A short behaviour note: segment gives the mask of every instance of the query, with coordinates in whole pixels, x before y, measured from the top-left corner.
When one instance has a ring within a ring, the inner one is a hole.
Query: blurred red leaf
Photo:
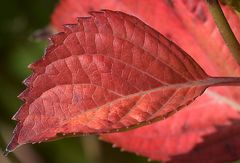
[[[184,162],[195,162],[194,160],[200,160],[196,162],[199,162],[213,163],[226,162],[231,162],[239,159],[240,147],[239,149],[240,143],[239,139],[240,133],[240,121],[238,120],[232,120],[231,122],[231,126],[216,126],[217,130],[212,134],[207,135],[203,137],[203,139],[204,143],[197,144],[189,153],[183,154],[178,155],[171,158],[171,162],[179,163]],[[215,156],[220,156],[218,157],[213,157]]]
[[[151,0],[147,1],[141,0],[121,0],[117,1],[111,0],[92,0],[87,2],[80,0],[62,0],[52,16],[52,24],[59,30],[61,30],[62,24],[74,22],[75,17],[81,15],[86,15],[89,10],[93,10],[105,8],[123,11],[137,16],[156,29],[164,35],[176,43],[192,56],[210,75],[219,76],[240,76],[240,67],[234,59],[224,42],[210,14],[204,0],[161,0]],[[216,125],[220,126],[224,126],[226,122],[234,117],[239,119],[239,112],[235,110],[240,108],[239,102],[240,94],[240,88],[210,88],[209,91],[199,98],[197,103],[189,106],[191,112],[187,109],[180,112],[184,113],[174,115],[176,119],[180,119],[183,123],[186,119],[180,117],[187,113],[191,117],[199,116],[195,120],[190,122],[186,121],[190,126],[195,124],[195,130],[189,130],[193,137],[201,139],[202,136],[211,134],[213,138],[218,134],[216,130]],[[190,142],[185,146],[177,151],[171,151],[160,153],[166,149],[154,141],[150,143],[149,139],[144,139],[142,143],[138,146],[134,144],[136,137],[144,134],[154,135],[155,130],[161,134],[167,133],[164,129],[171,125],[171,119],[166,122],[159,122],[153,125],[137,129],[136,131],[130,131],[130,133],[134,132],[134,134],[123,133],[111,134],[104,138],[125,148],[130,151],[144,155],[152,158],[165,160],[171,156],[181,154],[186,154],[185,158],[192,156],[192,153],[187,154],[200,142],[194,141]],[[239,17],[228,7],[222,6],[226,16],[236,37],[240,40],[240,24]],[[227,146],[235,146],[233,139],[239,141],[237,134],[229,132],[229,135],[233,137],[226,140]],[[217,162],[224,162],[225,155],[222,153],[212,153],[212,158],[218,158]],[[144,143],[157,147],[155,152],[144,149]],[[230,125],[221,129],[221,133],[228,132],[235,124]],[[219,141],[215,151],[218,147],[222,149],[226,146]],[[155,135],[156,139],[163,142],[164,138],[159,135]],[[209,118],[208,122],[203,122],[205,115]],[[192,109],[199,105],[205,109]],[[202,124],[205,124],[205,130],[200,129]],[[238,155],[232,158],[233,160],[240,157]],[[201,147],[205,150],[204,142],[200,141],[204,144]],[[199,153],[199,158],[205,155]],[[202,133],[194,132],[199,129]],[[158,127],[165,124],[165,128]],[[194,159],[195,163],[198,160],[203,161],[200,159]],[[239,150],[239,146],[236,146],[236,151]],[[231,150],[228,156],[234,153]],[[184,133],[183,138],[188,138]],[[179,124],[179,128],[184,127]],[[126,140],[125,144],[121,142]],[[207,141],[205,145],[210,144]],[[218,116],[219,111],[222,113]],[[133,148],[129,144],[130,141]],[[205,106],[205,103],[210,105]],[[158,126],[157,129],[153,126]],[[171,132],[174,136],[174,131]],[[212,131],[211,133],[206,131]],[[149,130],[144,130],[146,128]]]
[[[239,149],[240,141],[239,137],[240,135],[240,120],[239,122],[240,115],[227,104],[210,95],[212,93],[207,90],[205,94],[198,98],[191,104],[182,110],[165,120],[146,126],[126,132],[102,135],[101,139],[105,140],[114,144],[114,147],[118,147],[122,148],[126,151],[132,151],[138,154],[148,157],[153,160],[158,160],[174,162],[198,162],[215,163],[231,161],[235,160],[239,158],[240,148]]]
[[[29,87],[19,96],[25,103],[13,118],[18,121],[13,138],[6,150],[11,151],[18,146],[27,143],[32,143],[46,141],[56,139],[62,135],[69,134],[73,135],[80,134],[97,134],[116,131],[130,127],[142,125],[156,121],[167,117],[191,102],[202,93],[208,86],[229,84],[239,82],[240,78],[213,78],[208,76],[198,65],[193,59],[173,43],[135,17],[120,12],[106,11],[100,12],[91,12],[92,17],[82,17],[78,18],[78,24],[73,24],[65,25],[64,32],[55,35],[51,37],[53,44],[48,48],[45,56],[40,60],[34,63],[29,66],[35,73],[24,82]]]

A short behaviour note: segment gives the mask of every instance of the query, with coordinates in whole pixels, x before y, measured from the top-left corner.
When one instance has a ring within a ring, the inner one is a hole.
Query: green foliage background
[[[11,118],[21,105],[22,103],[17,97],[18,94],[26,88],[21,82],[32,73],[30,71],[26,66],[42,56],[47,45],[47,42],[41,41],[35,41],[30,39],[32,34],[37,30],[46,27],[50,21],[50,16],[58,0],[5,0],[0,2],[0,134],[5,138],[5,142],[9,142],[11,137],[12,132],[16,122],[11,120]],[[147,159],[125,152],[120,152],[120,150],[116,148],[112,148],[112,145],[101,141],[96,137],[93,136],[89,137],[83,137],[62,139],[54,142],[31,145],[25,145],[16,150],[17,155],[23,163],[102,163],[146,163]],[[8,159],[0,155],[0,163],[9,163]]]

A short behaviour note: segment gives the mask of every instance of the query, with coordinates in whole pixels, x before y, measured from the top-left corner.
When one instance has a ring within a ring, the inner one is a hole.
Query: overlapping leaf
[[[121,148],[127,151],[132,151],[138,154],[148,157],[153,160],[159,160],[173,162],[201,162],[212,163],[227,162],[235,160],[239,158],[240,130],[239,131],[240,125],[239,121],[240,115],[233,110],[229,105],[224,102],[219,100],[212,92],[207,90],[205,94],[200,97],[187,107],[167,119],[148,126],[143,127],[127,132],[102,135],[101,139],[105,140],[114,144],[113,146]],[[204,104],[203,101],[207,101]]]
[[[65,31],[54,35],[51,39],[53,43],[47,50],[46,55],[40,60],[30,65],[30,67],[35,73],[24,82],[29,87],[19,97],[26,102],[13,118],[18,121],[13,138],[7,149],[10,151],[22,144],[39,142],[51,140],[59,138],[59,135],[93,134],[97,134],[116,131],[133,126],[142,125],[148,123],[167,117],[191,102],[198,96],[209,86],[235,83],[239,83],[239,78],[213,78],[208,76],[195,61],[177,46],[173,43],[135,17],[119,12],[115,12],[107,10],[100,12],[91,12],[92,17],[82,17],[78,18],[78,24],[73,24],[65,25]]]

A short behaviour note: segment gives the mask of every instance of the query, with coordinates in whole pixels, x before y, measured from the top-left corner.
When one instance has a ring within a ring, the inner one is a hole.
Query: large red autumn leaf
[[[73,24],[65,25],[65,31],[51,37],[53,44],[48,48],[45,56],[40,60],[30,65],[30,67],[35,73],[25,81],[28,88],[19,97],[26,102],[20,109],[14,117],[14,119],[19,121],[15,130],[13,139],[7,148],[8,151],[12,151],[18,146],[27,143],[41,142],[59,138],[59,135],[72,134],[97,134],[121,130],[125,128],[148,123],[167,117],[191,102],[198,96],[209,86],[239,83],[239,78],[213,78],[208,76],[198,65],[192,58],[173,43],[135,17],[120,12],[106,11],[99,12],[91,12],[92,17],[82,17],[78,18],[78,24]]]
[[[164,0],[160,1],[156,0],[144,1],[127,0],[111,1],[112,0],[104,1],[94,0],[87,2],[80,0],[62,0],[52,16],[53,25],[60,31],[62,27],[61,24],[73,22],[75,17],[81,15],[86,15],[89,10],[105,8],[119,10],[136,15],[159,31],[167,37],[175,42],[192,56],[209,74],[214,75],[239,76],[240,72],[239,66],[232,56],[221,37],[215,24],[208,10],[204,0],[184,0],[174,1]],[[202,122],[200,117],[204,116],[208,116],[210,122],[214,121],[216,123],[206,123],[205,130],[202,130],[202,134],[195,132],[197,130],[190,130],[193,137],[200,138],[204,135],[211,134],[207,130],[215,132],[215,125],[225,125],[226,122],[221,119],[231,119],[228,113],[230,112],[237,117],[239,113],[235,110],[240,108],[239,103],[239,89],[218,88],[216,89],[211,89],[202,97],[197,100],[201,101],[195,105],[211,104],[209,107],[205,106],[205,110],[196,111],[193,109],[188,115],[194,117],[198,116],[199,118],[189,124],[193,123],[196,125],[196,129],[201,126]],[[158,147],[155,150],[161,151],[165,149],[160,145],[153,141],[147,141],[150,139],[143,139],[144,144],[149,143],[149,148],[145,148],[135,143],[135,135],[148,132],[150,135],[155,133],[154,127],[149,126],[147,131],[140,128],[135,131],[135,134],[130,137],[128,133],[120,133],[118,137],[115,137],[115,134],[107,137],[110,141],[118,144],[131,151],[148,156],[155,154],[161,155],[160,152],[155,152],[149,149],[153,146]],[[240,39],[240,22],[236,14],[227,7],[223,7],[224,12],[237,38]],[[166,157],[190,152],[198,142],[188,142],[188,143],[184,148],[177,151],[171,151],[165,152]],[[223,153],[211,153],[213,157],[218,157],[221,161],[221,157],[225,157]],[[230,137],[226,143],[229,146],[234,145]],[[164,129],[158,127],[158,132],[165,133]],[[131,145],[139,148],[131,149],[130,148],[129,142],[133,143]],[[177,119],[181,119],[182,114],[176,114]],[[224,145],[219,141],[219,146],[224,149]],[[166,126],[171,126],[171,120],[169,120]],[[119,141],[125,140],[126,144],[119,143]],[[224,114],[216,115],[221,110]],[[234,136],[239,141],[236,134],[235,136],[233,132],[232,140]],[[230,151],[230,155],[234,155],[234,152]],[[223,128],[223,131],[228,131],[227,129]],[[204,151],[204,144],[201,149]],[[210,109],[213,111],[204,111]],[[155,156],[156,159],[161,157]],[[162,122],[158,122],[159,126]],[[230,124],[227,128],[231,128]],[[158,139],[162,139],[162,137],[158,137]],[[205,145],[209,144],[207,141]],[[198,157],[202,157],[204,153],[203,154]],[[196,159],[200,161],[202,159]],[[236,159],[236,157],[231,158]]]
[[[116,9],[136,15],[156,29],[161,33],[181,47],[196,60],[197,60],[201,67],[209,74],[213,76],[239,76],[240,72],[240,68],[225,44],[207,8],[207,6],[204,0],[186,0],[172,1],[166,0],[160,1],[156,0],[144,1],[127,0],[113,1],[104,1],[94,0],[87,2],[80,0],[62,0],[52,16],[53,25],[59,30],[61,30],[63,24],[76,22],[73,19],[78,15],[86,15],[89,10],[103,8],[112,9]],[[222,7],[235,35],[240,41],[240,33],[238,29],[240,29],[240,21],[238,16],[233,11],[226,7]],[[225,88],[215,90],[216,91],[225,96],[234,100],[239,99],[239,88],[233,91]]]

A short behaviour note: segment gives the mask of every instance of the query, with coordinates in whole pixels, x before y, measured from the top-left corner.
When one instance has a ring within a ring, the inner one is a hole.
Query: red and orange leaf
[[[62,24],[71,23],[75,22],[74,19],[77,15],[86,15],[89,10],[95,9],[108,8],[106,9],[120,10],[125,12],[134,14],[156,29],[166,37],[176,43],[194,59],[198,62],[201,67],[209,74],[213,76],[240,76],[240,67],[233,57],[223,40],[219,32],[207,7],[205,0],[179,0],[175,1],[163,0],[162,1],[154,0],[147,1],[143,0],[121,0],[117,1],[107,0],[92,0],[87,3],[82,0],[61,0],[52,17],[52,23],[56,29],[61,30]],[[239,18],[230,8],[223,6],[223,10],[229,22],[234,33],[240,42],[240,22]],[[233,90],[228,88],[214,88],[213,91],[221,95],[236,101],[240,98],[240,87]]]
[[[111,0],[93,0],[86,2],[82,0],[61,0],[52,17],[52,23],[58,30],[62,29],[61,24],[74,22],[74,17],[81,15],[86,15],[89,10],[105,8],[124,11],[135,15],[156,29],[165,36],[175,42],[196,60],[205,71],[211,75],[218,76],[240,76],[240,67],[234,59],[224,42],[213,20],[204,0],[160,0],[121,0],[117,1]],[[204,135],[208,135],[207,130],[211,130],[216,133],[215,124],[222,126],[226,123],[222,119],[224,118],[227,120],[233,118],[227,113],[232,112],[237,115],[240,113],[236,110],[240,108],[239,100],[240,96],[240,89],[238,88],[231,89],[222,87],[220,88],[210,88],[209,93],[205,94],[206,98],[199,98],[196,105],[200,105],[202,107],[203,104],[211,104],[209,107],[206,105],[203,110],[199,109],[196,114],[195,108],[190,112],[186,110],[180,112],[188,112],[189,116],[196,117],[197,113],[199,118],[196,118],[194,123],[196,130],[190,130],[197,138],[201,138]],[[231,10],[228,7],[222,6],[226,16],[236,37],[240,40],[240,21],[238,16]],[[227,140],[226,145],[219,143],[219,148],[223,149],[226,146],[235,146],[236,151],[239,150],[232,140],[238,140],[238,135],[234,133]],[[187,154],[190,150],[194,148],[197,142],[187,142],[191,149],[189,148],[178,153],[176,153],[169,151],[169,155],[185,154],[186,157],[192,157],[191,153]],[[204,130],[202,130],[203,134],[194,131],[201,128],[202,121],[200,120],[207,115],[210,122],[217,122],[215,123],[207,123]],[[128,141],[130,141],[123,132],[121,136],[120,132],[118,138],[113,134],[112,142],[121,145],[118,139]],[[152,131],[151,126],[148,126],[149,130],[141,132],[142,128],[140,128],[135,131],[135,135],[148,132],[149,135],[154,134],[154,128]],[[224,158],[224,153],[214,153],[218,155],[212,155],[212,158]],[[138,148],[129,150],[140,154],[143,149]],[[147,138],[144,143],[153,143],[163,150],[165,148],[155,142],[147,142]],[[234,151],[230,151],[229,155],[236,159],[236,155]],[[221,133],[227,132],[232,125],[226,127],[228,128],[223,128]],[[216,114],[220,111],[224,112],[221,118]],[[154,151],[150,150],[145,156],[150,156]],[[158,129],[162,132],[166,132],[164,130]],[[134,146],[134,141],[131,141],[132,145]],[[205,155],[199,155],[199,157],[203,157]],[[158,139],[163,139],[162,137],[158,137]],[[214,134],[210,133],[213,138]],[[211,98],[213,94],[215,98]],[[206,111],[210,109],[213,111]],[[157,122],[160,124],[163,122]],[[169,119],[169,124],[171,123]],[[181,115],[180,113],[179,120]]]
[[[97,134],[116,131],[129,127],[140,125],[164,118],[175,112],[191,102],[198,96],[209,86],[235,83],[239,83],[239,78],[212,78],[207,75],[195,61],[177,46],[173,43],[135,17],[119,12],[106,10],[101,12],[91,12],[92,17],[82,17],[78,18],[78,24],[73,24],[65,25],[65,31],[57,34],[51,37],[53,44],[47,49],[46,54],[42,59],[34,63],[29,66],[35,73],[24,82],[29,87],[19,96],[25,103],[13,118],[18,121],[13,138],[6,150],[11,151],[18,146],[27,143],[32,143],[46,141],[56,139],[60,137],[59,135],[92,134]]]

